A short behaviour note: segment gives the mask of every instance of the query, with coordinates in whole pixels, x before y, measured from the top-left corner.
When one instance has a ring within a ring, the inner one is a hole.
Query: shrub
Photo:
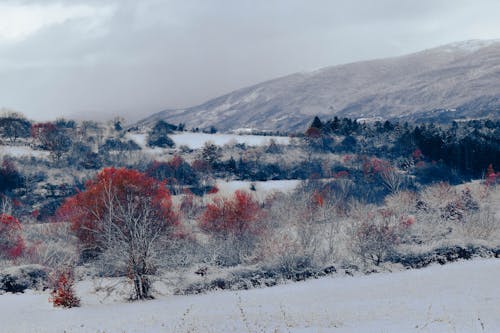
[[[191,219],[198,215],[202,208],[201,199],[195,197],[193,193],[189,190],[185,190],[183,195],[181,199],[180,206],[179,208],[184,217]]]
[[[233,198],[215,198],[213,203],[207,204],[206,210],[201,218],[201,228],[206,231],[218,234],[225,235],[231,234],[240,237],[249,234],[257,234],[260,230],[257,222],[261,212],[260,206],[253,198],[250,194],[242,191],[235,191]]]
[[[353,242],[353,248],[355,253],[365,261],[370,262],[378,266],[389,256],[395,252],[395,247],[403,241],[407,233],[407,229],[411,227],[415,222],[414,216],[397,216],[392,210],[386,209],[381,209],[375,212],[369,212],[362,217],[358,226],[354,229]]]
[[[15,259],[21,256],[25,248],[24,241],[22,237],[22,228],[20,222],[16,218],[6,214],[2,214],[0,217],[0,256],[9,259]]]
[[[15,293],[22,292],[27,289],[42,289],[47,286],[47,274],[45,266],[29,264],[31,265],[9,266],[0,271],[0,291]]]
[[[24,238],[26,243],[26,249],[22,258],[31,263],[35,263],[47,267],[55,268],[60,267],[65,267],[73,264],[78,260],[77,239],[71,231],[69,223],[34,223],[26,225],[23,229]]]
[[[466,237],[470,239],[482,239],[486,240],[491,239],[497,239],[500,228],[500,220],[491,209],[485,208],[480,211],[472,213],[465,217],[463,222],[461,226]]]
[[[69,308],[76,307],[80,306],[80,299],[75,295],[74,288],[74,276],[72,270],[67,269],[61,272],[55,273],[54,284],[54,288],[49,299],[49,301],[53,303],[54,307],[60,307]]]
[[[394,229],[386,223],[372,223],[364,221],[357,231],[355,238],[356,251],[363,259],[371,261],[377,266],[384,260],[386,256],[392,252],[394,246],[398,239]]]
[[[215,198],[212,203],[208,204],[203,214],[200,219],[200,225],[201,229],[213,235],[217,243],[221,243],[222,248],[226,248],[220,253],[224,258],[221,264],[238,264],[242,262],[243,257],[250,254],[253,249],[255,239],[262,231],[262,224],[260,223],[262,215],[262,211],[257,201],[255,201],[251,195],[242,191],[236,191],[233,197],[229,198]]]
[[[4,159],[0,168],[0,192],[4,193],[9,192],[24,185],[24,178],[14,165],[14,163],[7,159]]]

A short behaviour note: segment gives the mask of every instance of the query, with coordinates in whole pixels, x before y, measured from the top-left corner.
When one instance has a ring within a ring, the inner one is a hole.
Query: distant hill
[[[165,110],[147,117],[137,124],[150,125],[161,119],[174,123],[186,123],[188,127],[206,128],[212,126],[225,131],[240,128],[255,128],[265,130],[302,130],[315,114],[326,120],[334,116],[356,118],[399,119],[416,121],[423,120],[446,121],[453,119],[474,118],[500,118],[500,40],[473,40],[450,44],[404,56],[360,62],[330,67],[307,73],[297,73],[237,90],[188,109]]]

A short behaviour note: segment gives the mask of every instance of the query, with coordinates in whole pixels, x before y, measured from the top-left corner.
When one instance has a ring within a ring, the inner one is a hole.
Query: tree
[[[379,173],[381,179],[385,187],[392,193],[397,193],[403,186],[405,181],[404,176],[399,173],[397,169],[389,165],[382,169]]]
[[[330,146],[333,142],[332,138],[323,131],[324,126],[319,118],[315,117],[310,127],[306,130],[304,138],[306,143],[312,148],[318,150],[323,150]]]
[[[146,172],[148,175],[160,181],[166,181],[170,191],[174,194],[178,194],[181,193],[184,186],[196,187],[199,183],[199,179],[197,174],[187,162],[182,157],[175,155],[169,162],[163,162],[153,161],[149,166]]]
[[[148,138],[148,145],[152,147],[156,147],[169,148],[174,147],[175,142],[167,135],[173,133],[173,131],[177,129],[177,127],[162,120],[159,120],[155,125],[149,133]]]
[[[69,221],[73,230],[80,241],[83,251],[99,257],[108,264],[115,265],[117,269],[126,274],[134,282],[134,292],[133,299],[143,299],[150,298],[150,276],[155,274],[162,261],[162,257],[165,252],[178,224],[178,218],[172,207],[171,196],[164,183],[158,181],[136,170],[107,168],[101,171],[95,178],[87,183],[84,191],[66,200],[56,213],[60,219]]]
[[[262,226],[260,223],[262,215],[262,211],[257,201],[255,201],[251,195],[242,191],[236,191],[232,197],[228,198],[215,198],[212,203],[207,204],[205,211],[200,219],[200,225],[201,229],[210,233],[215,237],[217,242],[224,242],[227,247],[222,255],[226,264],[239,264],[242,260],[244,256],[249,254],[253,248],[253,241],[262,231]]]
[[[398,245],[408,229],[414,224],[414,218],[408,217],[403,219],[395,215],[391,209],[383,210],[364,212],[361,216],[357,216],[358,221],[352,223],[358,226],[356,226],[352,241],[353,251],[365,261],[370,262],[378,266],[389,256],[394,253],[396,245]]]
[[[323,124],[319,118],[320,117],[316,116],[315,117],[312,122],[310,126],[310,128],[314,128],[319,129],[321,130],[323,126]]]
[[[20,173],[15,166],[13,162],[8,159],[4,159],[0,167],[0,193],[7,193],[11,191],[24,185],[24,177]]]
[[[65,133],[65,128],[72,128],[64,126],[72,126],[71,121],[59,120],[57,124],[50,123],[40,123],[32,125],[31,130],[31,136],[38,141],[42,149],[49,150],[56,161],[59,161],[63,154],[69,151],[72,144],[72,140],[70,136]]]
[[[201,156],[201,160],[205,161],[208,165],[212,169],[216,167],[220,162],[222,155],[221,149],[212,142],[211,141],[207,141],[204,145],[202,149]]]
[[[108,138],[105,142],[100,148],[100,150],[102,150],[106,152],[114,151],[115,152],[122,153],[128,151],[136,151],[141,149],[139,145],[134,141],[133,140],[123,141],[118,139],[112,138]]]
[[[30,136],[31,123],[27,120],[20,114],[14,113],[10,113],[0,119],[0,134],[4,137],[8,138],[12,143],[16,142],[18,138],[26,138]]]
[[[20,256],[23,252],[25,248],[24,241],[22,237],[22,228],[19,220],[12,216],[7,214],[2,214],[0,217],[0,258],[14,259]]]
[[[123,130],[123,124],[125,123],[125,119],[121,117],[115,117],[112,121],[113,123],[113,127],[116,132],[119,132]]]

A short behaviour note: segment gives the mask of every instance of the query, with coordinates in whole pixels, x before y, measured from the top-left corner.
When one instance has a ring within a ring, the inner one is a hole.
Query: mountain
[[[206,128],[212,126],[225,131],[240,128],[256,128],[264,130],[303,130],[315,115],[325,120],[336,116],[343,117],[376,119],[431,120],[443,121],[453,119],[487,117],[500,118],[500,40],[470,40],[446,45],[403,56],[352,63],[324,68],[313,72],[293,74],[234,91],[191,108],[161,111],[141,121],[137,125],[148,125],[162,119],[172,123],[185,123],[190,127]]]

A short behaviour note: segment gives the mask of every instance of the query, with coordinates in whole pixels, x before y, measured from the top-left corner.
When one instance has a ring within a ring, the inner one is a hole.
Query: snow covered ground
[[[210,141],[219,146],[234,142],[240,143],[244,143],[249,146],[257,146],[269,144],[270,140],[273,139],[280,144],[289,144],[290,139],[288,137],[274,136],[243,135],[229,134],[217,134],[194,133],[185,132],[183,133],[171,135],[172,140],[175,142],[176,146],[186,145],[192,149],[197,149],[202,148],[205,143]]]
[[[269,144],[270,140],[273,139],[280,144],[289,144],[291,138],[280,136],[268,136],[248,135],[226,134],[220,134],[218,133],[214,134],[198,133],[184,132],[182,133],[172,134],[170,136],[175,143],[177,148],[184,145],[192,149],[198,149],[203,147],[206,142],[210,141],[219,146],[220,146],[230,143],[244,143],[249,146],[257,146]],[[127,137],[133,140],[143,148],[146,148],[147,135],[139,133],[128,133]]]
[[[82,299],[82,307],[68,310],[51,308],[47,293],[7,294],[0,296],[0,331],[5,332],[250,332],[466,332],[500,332],[500,259],[476,260],[401,272],[352,277],[329,277],[267,288],[235,292],[215,292],[204,295],[182,296],[160,296],[157,300],[133,303],[110,301],[101,302],[97,296],[87,293],[89,283],[81,283],[79,289]]]
[[[26,146],[13,146],[3,145],[1,146],[0,147],[0,154],[3,155],[8,155],[14,157],[22,157],[26,156],[30,157],[31,156],[39,158],[46,158],[50,155],[48,151],[39,150],[35,150],[30,147]]]
[[[252,184],[255,186],[255,193],[259,198],[264,199],[268,195],[274,192],[288,192],[292,191],[297,187],[301,180],[280,180],[258,181],[228,181],[218,180],[216,184],[221,194],[231,194],[237,190],[242,190],[249,191]]]

